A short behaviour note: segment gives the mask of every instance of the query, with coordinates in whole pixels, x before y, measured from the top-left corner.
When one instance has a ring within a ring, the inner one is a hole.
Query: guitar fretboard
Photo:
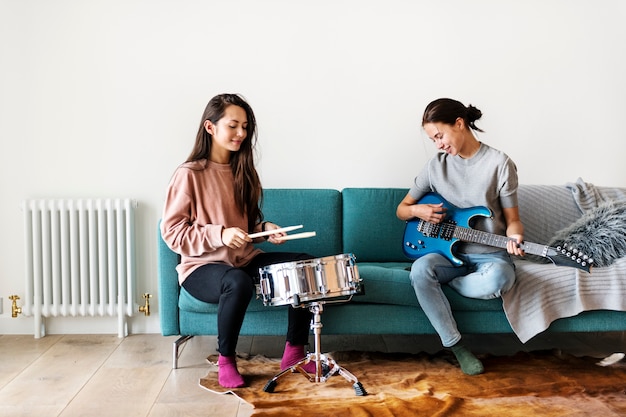
[[[481,244],[506,249],[507,243],[511,238],[465,227],[458,226],[452,222],[444,222],[440,224],[435,224],[423,221],[418,228],[423,234],[432,237],[436,237],[448,240],[455,238],[463,241]],[[546,257],[557,253],[554,249],[546,245],[542,245],[530,242],[523,242],[520,246],[526,253]]]

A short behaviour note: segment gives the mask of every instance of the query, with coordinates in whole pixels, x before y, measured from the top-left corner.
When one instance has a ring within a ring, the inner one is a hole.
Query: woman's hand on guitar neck
[[[508,236],[509,240],[507,243],[507,252],[510,254],[520,256],[524,256],[525,254],[524,250],[520,247],[523,243],[523,236],[520,234],[516,234]]]
[[[511,240],[507,242],[507,250],[509,254],[520,256],[524,256],[525,254],[524,250],[520,247],[524,242],[523,238],[524,228],[519,215],[519,211],[518,207],[511,207],[507,208],[503,208],[503,212],[507,226],[506,235]]]

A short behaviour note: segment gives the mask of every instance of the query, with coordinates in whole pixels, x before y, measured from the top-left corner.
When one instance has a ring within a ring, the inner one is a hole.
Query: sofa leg
[[[192,338],[193,338],[193,336],[187,335],[186,336],[182,336],[176,340],[173,344],[173,369],[177,369],[178,367],[178,360],[186,342]]]

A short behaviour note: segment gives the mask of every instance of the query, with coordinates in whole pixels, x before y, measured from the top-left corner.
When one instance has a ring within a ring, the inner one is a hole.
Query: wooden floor
[[[29,335],[0,335],[0,415],[16,417],[23,416],[69,417],[108,416],[158,417],[165,416],[215,416],[238,417],[250,416],[253,411],[251,406],[232,395],[218,395],[205,390],[199,386],[199,379],[206,375],[211,365],[206,360],[206,355],[215,353],[216,337],[197,337],[188,341],[179,359],[179,369],[172,369],[172,344],[177,338],[151,334],[142,334],[119,339],[116,335],[50,335],[37,340]],[[479,335],[468,337],[466,341],[477,353],[487,347],[491,353],[504,355],[523,350],[536,350],[558,345],[566,352],[581,356],[586,355],[601,357],[624,349],[624,333],[603,335],[593,334],[546,336],[524,346],[511,335]],[[357,337],[329,337],[323,338],[322,351],[350,350],[407,351],[407,347],[414,346],[414,351],[437,351],[440,343],[433,337],[371,337],[366,341]],[[239,339],[238,350],[243,353],[261,353],[271,357],[280,357],[283,345],[282,338],[258,338],[248,337]]]
[[[232,395],[216,395],[198,386],[199,379],[207,374],[210,364],[205,360],[212,341],[201,338],[195,338],[188,342],[180,361],[179,369],[173,370],[171,349],[174,338],[157,335],[134,335],[121,339],[114,335],[52,335],[39,339],[28,336],[0,335],[0,415],[16,417],[39,416],[85,417],[92,416],[148,416],[152,417],[171,416],[219,416],[240,417],[249,416],[252,412],[251,406]]]

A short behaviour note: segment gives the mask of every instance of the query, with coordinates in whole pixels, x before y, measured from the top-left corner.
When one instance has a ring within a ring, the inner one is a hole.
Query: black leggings
[[[224,264],[206,264],[193,271],[185,280],[182,285],[189,294],[202,301],[210,303],[218,304],[218,352],[224,356],[231,356],[235,354],[237,342],[247,307],[256,290],[255,282],[259,280],[259,268],[274,264],[299,260],[311,259],[314,257],[304,253],[276,252],[259,253],[246,267],[238,268]],[[294,345],[307,345],[312,314],[309,309],[301,307],[295,308],[289,306],[288,311],[288,324],[286,340]]]

